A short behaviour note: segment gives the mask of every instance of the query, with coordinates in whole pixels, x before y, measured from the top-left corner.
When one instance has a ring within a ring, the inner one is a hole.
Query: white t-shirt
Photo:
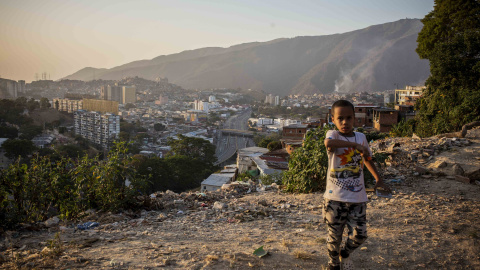
[[[331,200],[339,201],[343,202],[360,203],[368,201],[367,195],[365,189],[363,169],[364,169],[364,161],[358,150],[354,148],[335,148],[332,152],[328,152],[329,165],[328,169],[327,178],[326,190],[324,194],[324,198]],[[367,139],[363,133],[354,132],[355,136],[349,137],[343,136],[339,131],[333,130],[329,130],[326,135],[326,139],[334,139],[355,142],[366,146],[371,154]]]

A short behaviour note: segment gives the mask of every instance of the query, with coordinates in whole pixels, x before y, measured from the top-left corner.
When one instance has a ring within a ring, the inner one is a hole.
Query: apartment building
[[[119,110],[118,107],[118,102],[116,101],[103,100],[89,99],[83,99],[83,109],[87,111],[94,111],[102,113],[110,113],[116,115],[118,115]]]
[[[134,86],[122,86],[122,104],[131,103],[135,103],[136,101],[136,87]]]
[[[4,98],[2,99],[9,98],[16,98],[17,96],[18,91],[19,87],[17,82],[13,80],[6,79],[0,78],[0,98]]]
[[[59,98],[54,98],[53,101],[53,106],[56,110],[60,111],[64,111],[69,113],[73,113],[78,110],[82,110],[83,108],[83,100],[72,100],[67,98],[63,99]]]
[[[415,105],[416,101],[422,96],[423,92],[426,88],[425,86],[406,86],[405,89],[396,89],[395,92],[395,104],[400,105],[411,105],[411,106]]]
[[[113,85],[103,86],[100,92],[100,98],[104,100],[116,101],[120,104],[133,103],[135,103],[137,99],[136,96],[136,87],[134,86],[120,86],[117,84]]]
[[[74,116],[75,134],[81,136],[91,142],[101,146],[107,150],[113,140],[118,138],[120,131],[120,116],[109,113],[104,114],[97,112],[91,111],[79,110],[74,112]]]

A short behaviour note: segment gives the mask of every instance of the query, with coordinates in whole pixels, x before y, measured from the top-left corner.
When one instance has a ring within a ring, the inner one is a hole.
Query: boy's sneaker
[[[348,258],[344,258],[340,256],[341,268],[341,270],[354,270],[353,260],[352,262],[350,255]]]

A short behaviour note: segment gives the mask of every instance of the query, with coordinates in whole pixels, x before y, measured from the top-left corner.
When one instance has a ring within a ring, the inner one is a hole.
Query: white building
[[[257,169],[257,165],[253,161],[253,157],[257,157],[269,152],[270,151],[266,148],[258,147],[249,147],[241,149],[238,150],[237,159],[237,163],[238,173],[242,173],[248,170],[252,170]]]
[[[275,96],[275,100],[274,105],[276,106],[280,105],[280,97],[279,96]]]
[[[109,148],[111,142],[119,137],[120,129],[120,116],[107,113],[108,114],[103,114],[96,112],[88,112],[84,110],[79,110],[74,112],[74,116],[75,134],[79,135],[93,143],[100,145],[105,148]]]
[[[201,191],[212,191],[220,189],[222,185],[227,184],[234,180],[235,173],[224,173],[226,174],[220,173],[214,173],[216,174],[212,174],[206,179],[201,183]]]

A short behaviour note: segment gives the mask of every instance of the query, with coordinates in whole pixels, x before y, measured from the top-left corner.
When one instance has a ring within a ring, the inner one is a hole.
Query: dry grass
[[[287,240],[283,239],[282,238],[282,242],[281,245],[287,249],[288,251],[291,245],[292,246],[293,243]]]
[[[293,255],[296,257],[294,258],[306,260],[313,259],[313,256],[309,253],[303,250],[295,250],[293,253]]]
[[[239,241],[244,242],[249,242],[253,240],[249,237],[247,236],[246,236],[239,239],[241,240]]]
[[[266,239],[265,242],[266,243],[270,243],[278,241],[276,240],[278,239],[270,238],[270,237]]]
[[[207,255],[205,259],[206,262],[209,262],[218,261],[219,257],[216,255]]]
[[[319,237],[315,239],[316,242],[320,244],[326,244],[327,241],[326,238]]]

